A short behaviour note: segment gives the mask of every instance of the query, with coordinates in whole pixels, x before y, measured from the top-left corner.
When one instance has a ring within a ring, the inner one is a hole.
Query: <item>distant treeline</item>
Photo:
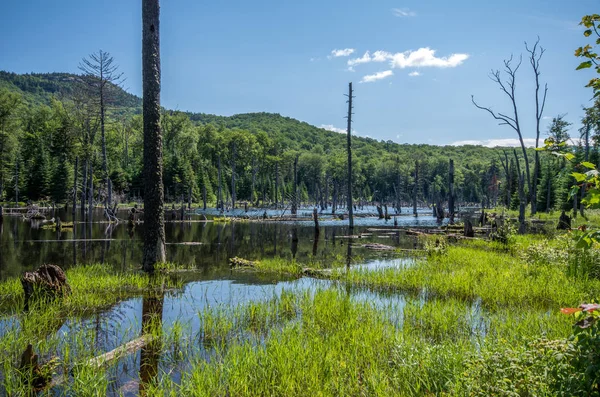
[[[231,205],[231,198],[261,204],[288,202],[293,196],[293,165],[296,158],[300,199],[305,202],[341,200],[345,194],[347,165],[345,135],[319,128],[278,114],[262,113],[242,114],[228,117],[164,110],[161,123],[164,149],[164,180],[166,201],[187,201],[191,192],[193,202],[200,202],[205,198],[212,206],[217,202],[220,184],[223,205]],[[21,75],[0,71],[0,201],[51,200],[58,203],[72,200],[77,170],[77,196],[82,194],[92,171],[95,202],[103,202],[107,192],[102,159],[102,147],[99,129],[99,105],[93,91],[83,88],[86,77],[62,73]],[[447,201],[449,158],[455,161],[455,189],[457,203],[504,203],[515,208],[518,204],[516,158],[512,149],[470,146],[401,145],[394,142],[355,137],[353,143],[354,199],[359,200],[409,204],[416,182],[418,201],[427,203]],[[143,196],[142,159],[143,153],[141,99],[112,86],[106,113],[106,156],[114,200],[128,202]],[[567,171],[572,167],[549,155],[542,155],[538,198],[540,211],[545,211],[548,201],[552,208],[570,208],[569,189],[575,182]],[[598,146],[594,139],[589,161],[598,163]],[[415,181],[415,161],[419,162],[418,180]],[[582,148],[573,148],[577,156],[583,156]]]

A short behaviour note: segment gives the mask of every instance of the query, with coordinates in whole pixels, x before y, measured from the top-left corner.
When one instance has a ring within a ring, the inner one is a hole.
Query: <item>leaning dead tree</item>
[[[516,75],[522,63],[522,56],[519,56],[519,60],[515,65],[512,54],[509,59],[504,61],[504,72],[507,76],[507,80],[503,80],[501,70],[492,70],[490,76],[491,80],[499,86],[501,90],[510,100],[512,106],[511,115],[493,111],[490,107],[480,106],[475,100],[472,94],[472,103],[479,109],[487,111],[494,119],[500,121],[499,125],[507,125],[517,133],[525,162],[526,183],[527,183],[529,197],[531,201],[531,212],[533,216],[536,212],[537,188],[537,182],[539,171],[539,156],[537,151],[535,155],[534,178],[531,177],[530,166],[525,144],[524,143],[519,117],[515,93],[516,89]],[[529,53],[529,60],[535,75],[536,129],[536,149],[539,145],[540,127],[540,122],[542,118],[548,88],[545,84],[543,94],[540,93],[540,84],[539,80],[540,72],[539,68],[541,59],[545,50],[539,44],[539,38],[531,49],[525,42],[526,51]]]
[[[144,140],[143,167],[145,184],[144,195],[144,234],[143,269],[148,272],[153,272],[155,263],[165,261],[164,199],[163,172],[162,138],[160,126],[160,101],[161,77],[159,29],[159,0],[142,0],[142,55],[143,77],[143,122]]]
[[[455,214],[454,191],[454,163],[453,159],[449,159],[449,168],[448,189],[449,187],[448,196],[448,209],[450,225],[454,223]]]
[[[103,175],[108,193],[105,202],[105,206],[110,206],[112,201],[112,189],[108,167],[105,130],[105,120],[106,108],[111,99],[111,90],[116,86],[121,86],[124,80],[123,73],[118,71],[118,65],[114,64],[114,58],[107,52],[100,50],[96,53],[91,54],[86,58],[83,59],[78,68],[85,74],[85,82],[90,88],[92,92],[91,96],[97,95],[100,117],[100,123]]]
[[[519,117],[515,94],[516,88],[516,75],[522,63],[521,55],[517,64],[513,65],[513,55],[509,59],[504,61],[504,71],[509,78],[503,82],[500,70],[491,71],[490,77],[510,99],[512,106],[512,116],[502,113],[496,113],[488,107],[480,106],[475,100],[472,94],[472,103],[479,109],[487,111],[495,119],[500,121],[499,125],[507,125],[517,133],[525,162],[525,166],[526,178],[529,190],[531,193],[531,182],[529,162],[525,144],[524,145],[523,136],[519,121]]]
[[[353,230],[353,211],[352,188],[352,159],[351,140],[351,136],[352,114],[353,107],[352,103],[353,95],[352,83],[350,81],[349,86],[348,100],[347,131],[347,149],[348,159],[347,194],[348,211],[349,221],[349,228]]]

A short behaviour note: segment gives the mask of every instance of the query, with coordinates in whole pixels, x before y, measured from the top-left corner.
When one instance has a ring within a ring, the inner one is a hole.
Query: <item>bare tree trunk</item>
[[[142,0],[142,17],[143,27],[142,50],[143,80],[143,112],[144,146],[144,177],[145,183],[144,206],[144,236],[143,269],[147,272],[153,272],[155,263],[166,261],[165,246],[164,212],[163,162],[162,145],[162,138],[160,126],[160,98],[161,82],[159,16],[159,0]]]
[[[418,183],[419,175],[418,170],[419,172],[419,167],[418,160],[416,160],[415,163],[415,177],[413,189],[413,214],[414,216],[418,216],[417,207],[417,203]]]
[[[552,170],[550,165],[549,163],[548,169],[547,184],[547,188],[546,207],[546,213],[550,213],[551,201],[551,182]]]
[[[324,196],[324,207],[325,211],[328,207],[329,191],[329,176],[327,172],[326,171],[325,177]]]
[[[77,156],[75,160],[74,171],[74,177],[73,194],[73,198],[72,202],[73,206],[72,211],[73,222],[75,222],[76,218],[77,193],[78,167],[79,163],[79,159]]]
[[[298,155],[296,155],[294,161],[293,167],[294,179],[294,189],[292,201],[291,212],[292,215],[297,215],[298,201],[298,186],[297,171],[298,159]]]
[[[524,173],[521,173],[519,177],[519,199],[520,203],[519,208],[519,231],[518,229],[519,234],[524,234],[526,230],[525,225],[525,216],[526,198],[524,190],[524,177],[525,179]]]
[[[15,162],[15,206],[18,207],[19,205],[19,161],[18,156]]]
[[[236,209],[236,186],[235,182],[236,166],[236,143],[234,140],[232,143],[232,152],[231,171],[232,175],[231,176],[231,189],[232,209]]]
[[[588,125],[583,128],[585,128],[584,132],[585,154],[585,161],[587,162],[589,159],[589,140],[590,126]],[[580,189],[580,202],[579,209],[581,216],[584,216],[584,207],[583,200],[585,193],[586,188],[585,183]]]
[[[348,105],[347,128],[347,144],[348,166],[347,186],[348,204],[349,228],[353,229],[354,225],[353,218],[353,211],[352,188],[353,187],[352,180],[352,160],[351,137],[352,111],[353,109],[352,103],[353,95],[352,83],[349,83]]]
[[[216,208],[217,210],[221,210],[223,209],[222,190],[222,183],[221,162],[221,156],[219,153],[218,158],[218,188],[217,203]]]
[[[252,159],[252,180],[251,191],[250,202],[253,203],[256,201],[258,201],[258,197],[255,193],[256,173],[256,159],[254,156]]]
[[[454,223],[455,212],[454,205],[454,163],[453,159],[449,159],[449,195],[448,199],[449,217],[450,224]]]
[[[337,204],[338,188],[337,182],[334,178],[333,183],[332,203],[332,214],[335,214],[337,208]]]
[[[189,186],[188,191],[188,209],[191,209],[192,203],[192,188],[193,187]]]
[[[203,196],[203,209],[206,210],[207,206],[207,197],[206,186],[207,185],[203,184],[203,188],[202,192]]]
[[[275,190],[274,194],[275,208],[278,208],[278,200],[279,182],[279,170],[278,165],[279,167],[279,163],[277,160],[275,163]]]
[[[82,221],[84,220],[85,213],[85,209],[87,186],[87,180],[88,160],[86,159],[85,158],[83,170],[82,189],[80,202],[80,206],[81,206],[80,210]]]
[[[539,63],[545,51],[541,46],[540,49],[539,56],[537,51],[539,42],[539,38],[530,50],[526,42],[525,45],[526,49],[530,55],[529,60],[535,75],[535,83],[536,87],[535,92],[536,116],[536,148],[539,148],[540,124],[543,115],[548,87],[546,83],[542,100],[540,101],[539,93],[540,89],[539,76],[540,76]],[[537,211],[537,189],[540,164],[539,159],[539,152],[536,150],[535,155],[534,174],[530,192],[531,200],[531,214],[535,215]]]
[[[89,180],[88,201],[88,222],[92,222],[93,212],[93,165],[91,161],[90,160],[89,169]]]

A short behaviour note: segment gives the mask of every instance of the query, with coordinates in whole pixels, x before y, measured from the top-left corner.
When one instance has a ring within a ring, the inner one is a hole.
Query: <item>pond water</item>
[[[369,228],[392,228],[394,220],[380,220],[375,217],[356,217],[353,234],[362,237],[349,239],[347,222],[330,215],[320,215],[320,232],[316,236],[312,221],[263,221],[214,222],[206,219],[220,214],[213,212],[191,211],[186,216],[186,221],[168,221],[165,225],[168,261],[184,265],[192,270],[184,274],[185,284],[181,289],[168,292],[159,298],[140,297],[123,301],[107,311],[84,318],[68,319],[57,331],[63,338],[63,345],[54,353],[58,356],[71,342],[69,336],[76,330],[89,329],[99,351],[109,351],[143,334],[144,315],[150,311],[159,316],[166,334],[177,323],[185,329],[182,339],[194,340],[194,354],[210,359],[211,349],[203,346],[198,338],[201,322],[199,314],[207,307],[234,307],[239,304],[263,300],[279,295],[284,290],[299,292],[335,287],[344,288],[330,281],[305,278],[295,279],[230,269],[227,259],[237,256],[252,260],[271,257],[294,258],[300,263],[319,262],[325,266],[334,259],[342,259],[353,265],[369,269],[410,266],[414,259],[398,257],[398,253],[375,252],[360,246],[366,243],[378,243],[408,249],[418,248],[416,239],[395,230],[368,232]],[[73,229],[61,232],[46,229],[19,216],[6,215],[0,227],[0,280],[15,277],[44,263],[53,263],[65,268],[86,263],[102,263],[126,270],[141,263],[143,240],[143,223],[131,228],[124,222],[114,225],[102,222],[102,213],[96,212],[92,224],[75,221]],[[122,359],[110,372],[112,395],[135,395],[139,392],[140,364],[151,359],[153,369],[159,373],[170,373],[175,380],[190,364],[189,360],[175,364],[170,357],[156,357],[144,349]],[[383,294],[356,289],[346,291],[354,299],[371,302],[387,309],[391,320],[400,325],[405,298],[402,294]],[[408,214],[408,208],[395,221],[401,226],[436,226],[436,221],[429,210],[423,210],[418,218]],[[0,337],[9,329],[20,326],[17,317],[0,318]],[[263,211],[238,212],[224,215],[262,217]],[[71,221],[70,214],[58,212],[53,215]],[[281,211],[267,211],[267,217],[281,216]],[[301,210],[299,216],[310,216],[313,211]],[[124,220],[128,213],[122,212],[117,215]]]
[[[322,215],[319,221],[321,230],[316,241],[312,221],[285,222],[269,220],[265,222],[207,222],[202,211],[193,211],[185,218],[191,222],[166,221],[167,261],[199,269],[206,275],[221,275],[229,258],[237,256],[252,260],[267,257],[295,258],[301,263],[310,260],[326,260],[337,255],[346,255],[345,239],[339,238],[348,235],[347,220],[340,220],[330,215]],[[79,264],[90,263],[105,263],[125,269],[141,263],[143,242],[143,223],[130,228],[125,221],[115,225],[103,222],[102,211],[95,211],[93,223],[76,221],[73,229],[58,232],[44,228],[40,222],[25,220],[21,215],[13,216],[6,214],[0,226],[0,280],[21,275],[23,271],[32,270],[43,264],[50,263],[66,268]],[[429,209],[422,209],[418,218],[408,214],[410,209],[403,209],[403,215],[396,218],[399,226],[436,226],[436,221]],[[366,237],[360,242],[373,242],[413,249],[415,239],[380,233],[374,236]],[[369,227],[392,227],[395,220],[380,220],[375,217],[356,217],[354,233],[359,234]],[[234,213],[229,211],[226,215],[262,217],[263,210],[245,213],[241,208]],[[68,221],[72,220],[71,215],[57,210],[54,215]],[[283,210],[269,210],[268,217],[280,216]],[[291,243],[294,232],[299,237],[297,246]],[[118,218],[127,219],[127,211],[119,211]],[[362,258],[371,255],[365,250],[356,253]],[[299,210],[299,217],[312,212],[307,210]],[[216,211],[207,209],[207,217],[211,217]],[[54,217],[49,212],[47,218]]]

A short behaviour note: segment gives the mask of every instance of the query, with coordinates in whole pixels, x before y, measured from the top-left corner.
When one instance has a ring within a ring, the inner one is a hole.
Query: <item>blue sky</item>
[[[583,87],[591,75],[589,71],[574,71],[579,61],[573,55],[574,49],[586,42],[578,23],[583,15],[599,11],[597,0],[505,0],[496,2],[456,0],[383,0],[225,1],[161,1],[162,105],[168,108],[224,115],[259,111],[274,112],[328,128],[344,128],[346,107],[344,94],[351,80],[355,88],[355,130],[358,135],[404,143],[450,144],[463,141],[475,141],[490,145],[515,141],[516,133],[500,125],[470,103],[472,93],[481,104],[492,106],[497,111],[509,110],[510,103],[488,77],[490,70],[500,68],[504,58],[524,52],[524,41],[534,42],[538,34],[546,51],[541,62],[542,79],[549,87],[545,117],[567,113],[567,120],[574,122],[572,134],[576,134],[582,105],[590,105],[591,91]],[[127,78],[126,85],[130,92],[141,96],[141,1],[121,0],[86,1],[4,0],[0,9],[0,69],[16,72],[78,72],[77,66],[82,57],[99,49],[110,52]],[[525,136],[533,139],[535,132],[533,74],[525,59],[517,77],[517,96]],[[544,120],[544,133],[550,120]]]

